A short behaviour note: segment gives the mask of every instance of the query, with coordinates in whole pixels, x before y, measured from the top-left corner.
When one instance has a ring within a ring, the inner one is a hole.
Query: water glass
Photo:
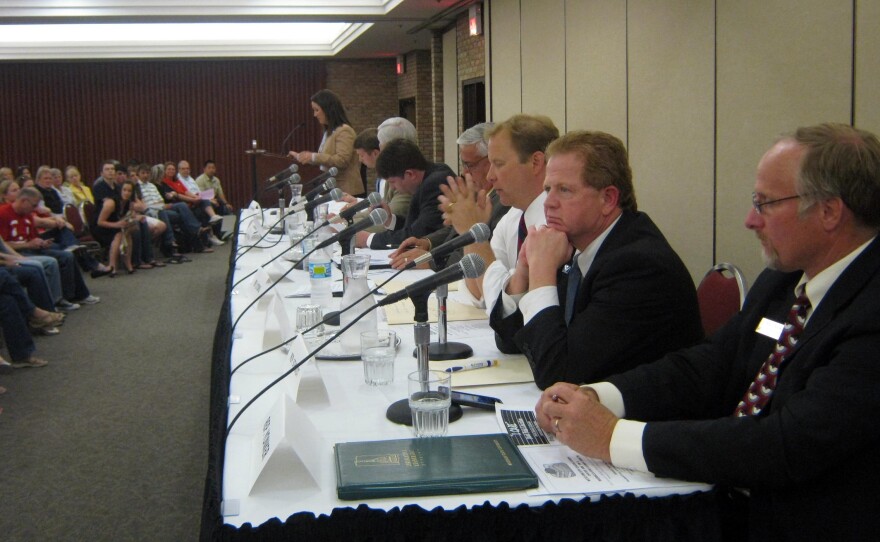
[[[313,215],[315,224],[322,224],[327,218],[329,211],[329,203],[326,203],[318,205],[314,208]]]
[[[302,333],[304,338],[308,344],[313,344],[322,338],[324,334],[323,317],[321,305],[307,304],[297,306],[296,313],[296,329],[298,333]],[[310,330],[313,326],[315,328]]]
[[[409,404],[411,411],[414,432],[417,437],[437,437],[446,435],[448,429],[449,413],[451,402],[451,373],[436,371],[416,371],[408,375]]]
[[[368,331],[360,333],[361,357],[363,361],[364,377],[365,383],[372,386],[382,386],[393,382],[394,370],[394,362],[396,354],[396,332],[388,330]]]
[[[291,196],[291,202],[293,203],[297,202],[300,198],[302,193],[302,184],[290,184]]]

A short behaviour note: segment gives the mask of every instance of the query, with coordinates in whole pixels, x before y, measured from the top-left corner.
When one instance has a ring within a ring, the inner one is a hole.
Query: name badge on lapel
[[[766,318],[762,318],[755,330],[758,333],[778,341],[779,338],[783,332],[784,324]]]

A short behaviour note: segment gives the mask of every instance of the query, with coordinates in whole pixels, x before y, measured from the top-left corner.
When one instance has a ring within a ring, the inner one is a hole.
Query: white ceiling
[[[130,0],[0,0],[0,60],[159,58],[199,58],[284,57],[295,56],[353,58],[383,57],[429,47],[431,31],[444,29],[454,22],[455,17],[476,0],[141,0],[134,6]]]

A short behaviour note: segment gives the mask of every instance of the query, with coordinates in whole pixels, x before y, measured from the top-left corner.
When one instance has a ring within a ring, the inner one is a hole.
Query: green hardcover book
[[[420,438],[379,441],[336,443],[335,450],[338,497],[343,500],[355,500],[390,497],[477,493],[526,489],[537,487],[537,478],[517,449],[505,434],[489,434],[432,438]]]

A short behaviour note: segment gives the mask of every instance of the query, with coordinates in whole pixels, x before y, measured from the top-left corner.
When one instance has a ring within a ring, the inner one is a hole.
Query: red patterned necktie
[[[517,253],[518,255],[522,245],[525,240],[528,233],[527,226],[526,227],[524,211],[520,218],[518,228],[518,236]]]
[[[804,291],[797,299],[789,312],[788,320],[784,327],[781,335],[772,352],[762,366],[758,374],[739,403],[734,412],[734,416],[738,417],[758,415],[768,404],[776,387],[779,369],[788,354],[793,350],[804,327],[807,311],[811,304]]]

